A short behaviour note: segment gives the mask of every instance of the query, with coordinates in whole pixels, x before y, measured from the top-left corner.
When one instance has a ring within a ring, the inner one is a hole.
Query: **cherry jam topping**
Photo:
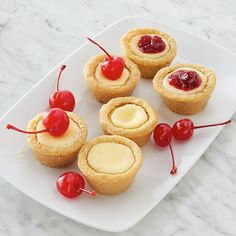
[[[153,53],[157,53],[161,52],[165,50],[166,46],[165,42],[163,41],[161,37],[157,36],[158,35],[151,37],[153,36],[148,35],[144,35],[139,39],[138,44],[138,46],[140,50],[144,53],[149,53],[149,54]]]
[[[201,78],[200,77],[197,72],[193,71],[183,70],[179,70],[173,73],[168,77],[168,81],[170,85],[174,86],[176,88],[181,90],[188,91],[192,90],[200,86],[202,82]]]

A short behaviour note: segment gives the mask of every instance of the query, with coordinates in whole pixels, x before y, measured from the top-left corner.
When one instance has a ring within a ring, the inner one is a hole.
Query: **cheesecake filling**
[[[162,83],[164,88],[173,93],[185,95],[188,94],[192,94],[200,92],[204,89],[207,82],[207,77],[201,72],[195,69],[186,67],[182,67],[175,70],[165,76]],[[175,83],[173,83],[172,79],[177,79],[178,85],[177,87]],[[192,77],[190,79],[189,75],[189,71],[190,72]]]
[[[146,35],[141,35],[133,37],[130,42],[130,48],[133,53],[138,56],[144,58],[157,59],[161,57],[167,53],[169,51],[170,47],[169,43],[168,42],[165,38],[160,36],[161,35],[151,34],[147,34],[152,37],[157,36],[161,38],[161,39],[165,44],[165,48],[164,50],[160,52],[150,53],[145,53],[140,50],[139,43],[141,37],[145,36]]]
[[[106,142],[104,143],[100,143],[93,146],[90,150],[88,154],[87,159],[89,166],[97,172],[102,173],[113,174],[117,174],[125,172],[130,168],[131,168],[135,161],[135,158],[131,149],[125,145],[118,143],[110,142]]]
[[[108,87],[115,86],[120,86],[124,85],[127,81],[130,75],[130,71],[127,69],[125,67],[121,75],[118,79],[114,80],[111,80],[104,76],[104,75],[101,69],[101,64],[103,63],[99,63],[97,67],[95,73],[95,77],[98,82],[105,86],[110,86]]]
[[[121,128],[132,129],[141,127],[148,119],[148,116],[146,112],[143,107],[140,106],[135,104],[125,104],[125,105],[118,107],[115,109],[113,111],[110,116],[110,119],[112,123],[116,126]]]
[[[78,125],[72,120],[70,118],[70,123],[68,128],[66,132],[65,133],[61,135],[56,137],[51,135],[47,132],[37,134],[37,139],[40,144],[52,147],[61,148],[65,148],[71,146],[80,139],[80,129]],[[45,129],[45,127],[42,122],[43,121],[39,121],[38,125],[37,123],[36,131],[39,131]]]

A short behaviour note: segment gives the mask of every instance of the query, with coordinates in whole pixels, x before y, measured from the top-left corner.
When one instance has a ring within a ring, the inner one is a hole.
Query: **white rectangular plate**
[[[68,200],[58,194],[55,188],[55,182],[60,173],[66,170],[78,170],[76,164],[63,169],[54,169],[43,166],[36,160],[30,150],[25,151],[27,147],[26,137],[22,134],[6,131],[5,124],[11,123],[23,128],[27,125],[28,121],[37,114],[47,109],[48,103],[48,98],[54,90],[57,75],[61,64],[65,63],[67,67],[61,81],[61,88],[72,90],[76,97],[77,105],[75,110],[84,118],[88,125],[89,131],[89,139],[102,134],[98,120],[98,114],[101,104],[95,100],[88,90],[82,73],[84,64],[93,56],[102,52],[90,43],[86,43],[50,72],[23,97],[0,121],[0,175],[18,189],[38,202],[64,215],[84,224],[107,231],[121,231],[127,229],[136,223],[143,217],[173,188],[200,157],[223,127],[198,130],[190,141],[183,143],[173,142],[173,146],[179,168],[178,174],[174,176],[169,175],[171,160],[168,148],[159,148],[154,145],[152,140],[143,148],[144,164],[137,176],[133,185],[127,192],[113,197],[99,195],[94,199],[84,194],[78,199]],[[128,17],[117,22],[108,27],[95,37],[108,51],[118,54],[122,54],[120,43],[121,36],[128,30],[135,27],[154,27],[168,33],[174,37],[177,43],[178,55],[174,63],[181,62],[199,63],[211,68],[217,73],[217,86],[205,110],[198,114],[190,117],[197,124],[223,121],[231,117],[235,110],[236,98],[234,91],[236,87],[235,69],[236,56],[229,51],[211,42],[164,24],[140,17]],[[167,109],[159,97],[154,91],[151,80],[141,80],[135,90],[133,95],[147,100],[158,112],[160,122],[167,122],[171,124],[181,117]],[[3,155],[8,152],[16,155]],[[22,155],[16,154],[22,151]]]

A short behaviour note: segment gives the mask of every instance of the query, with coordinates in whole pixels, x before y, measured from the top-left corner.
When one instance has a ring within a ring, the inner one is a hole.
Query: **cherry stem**
[[[112,58],[112,56],[101,46],[96,42],[90,38],[88,36],[87,38],[88,40],[97,46],[106,54],[107,54],[107,55],[111,60]]]
[[[91,191],[81,188],[79,188],[80,190],[94,197],[96,196],[96,192],[95,191]]]
[[[231,123],[233,121],[230,119],[226,121],[221,123],[210,124],[208,125],[194,126],[194,129],[202,128],[211,127],[217,126],[224,125]]]
[[[10,124],[7,124],[6,128],[9,129],[11,129],[15,131],[27,134],[36,134],[41,133],[48,132],[48,129],[46,129],[38,131],[26,131],[18,128]]]
[[[60,69],[60,72],[58,76],[57,83],[57,91],[59,91],[59,83],[61,75],[63,71],[66,67],[66,65],[62,65]]]
[[[170,174],[176,174],[178,168],[177,167],[175,163],[175,160],[173,151],[171,143],[168,144],[170,149],[172,161],[172,168]]]

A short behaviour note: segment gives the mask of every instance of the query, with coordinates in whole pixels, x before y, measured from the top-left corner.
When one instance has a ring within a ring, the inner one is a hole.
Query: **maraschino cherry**
[[[62,65],[60,69],[60,72],[57,79],[57,91],[53,93],[49,99],[49,104],[50,108],[60,108],[66,111],[70,111],[71,113],[74,109],[75,105],[75,100],[74,96],[71,91],[67,90],[59,90],[59,84],[62,72],[66,67],[66,65]]]
[[[96,192],[94,191],[89,191],[84,189],[85,185],[85,180],[79,173],[71,171],[70,172],[66,172],[59,176],[59,177],[56,182],[56,186],[59,192],[64,196],[70,198],[74,198],[78,196],[83,192],[90,194],[90,195],[95,197],[96,196]]]
[[[67,130],[68,129],[70,120],[66,112],[63,110],[59,108],[54,108],[45,114],[42,120],[42,122],[45,127],[45,129],[38,131],[28,131],[22,130],[10,124],[9,123],[6,127],[7,129],[11,129],[22,133],[29,134],[35,134],[47,132],[51,135],[54,136],[59,136],[65,133]]]
[[[231,121],[230,119],[224,122],[220,123],[211,124],[207,125],[195,126],[193,122],[189,119],[180,119],[182,120],[178,120],[173,126],[172,129],[172,133],[175,138],[175,139],[180,140],[186,140],[191,138],[195,129],[211,127],[223,125],[229,124]]]
[[[171,154],[172,160],[172,168],[170,172],[170,174],[176,174],[178,169],[176,165],[175,164],[175,160],[173,151],[171,143],[172,137],[171,127],[168,124],[164,123],[159,123],[154,130],[153,137],[156,144],[162,147],[164,147],[169,146]]]
[[[111,80],[114,80],[119,79],[124,69],[125,65],[123,58],[118,56],[112,56],[102,47],[96,42],[90,38],[88,36],[87,38],[88,40],[100,48],[107,56],[103,61],[101,65],[101,70],[105,77]]]

